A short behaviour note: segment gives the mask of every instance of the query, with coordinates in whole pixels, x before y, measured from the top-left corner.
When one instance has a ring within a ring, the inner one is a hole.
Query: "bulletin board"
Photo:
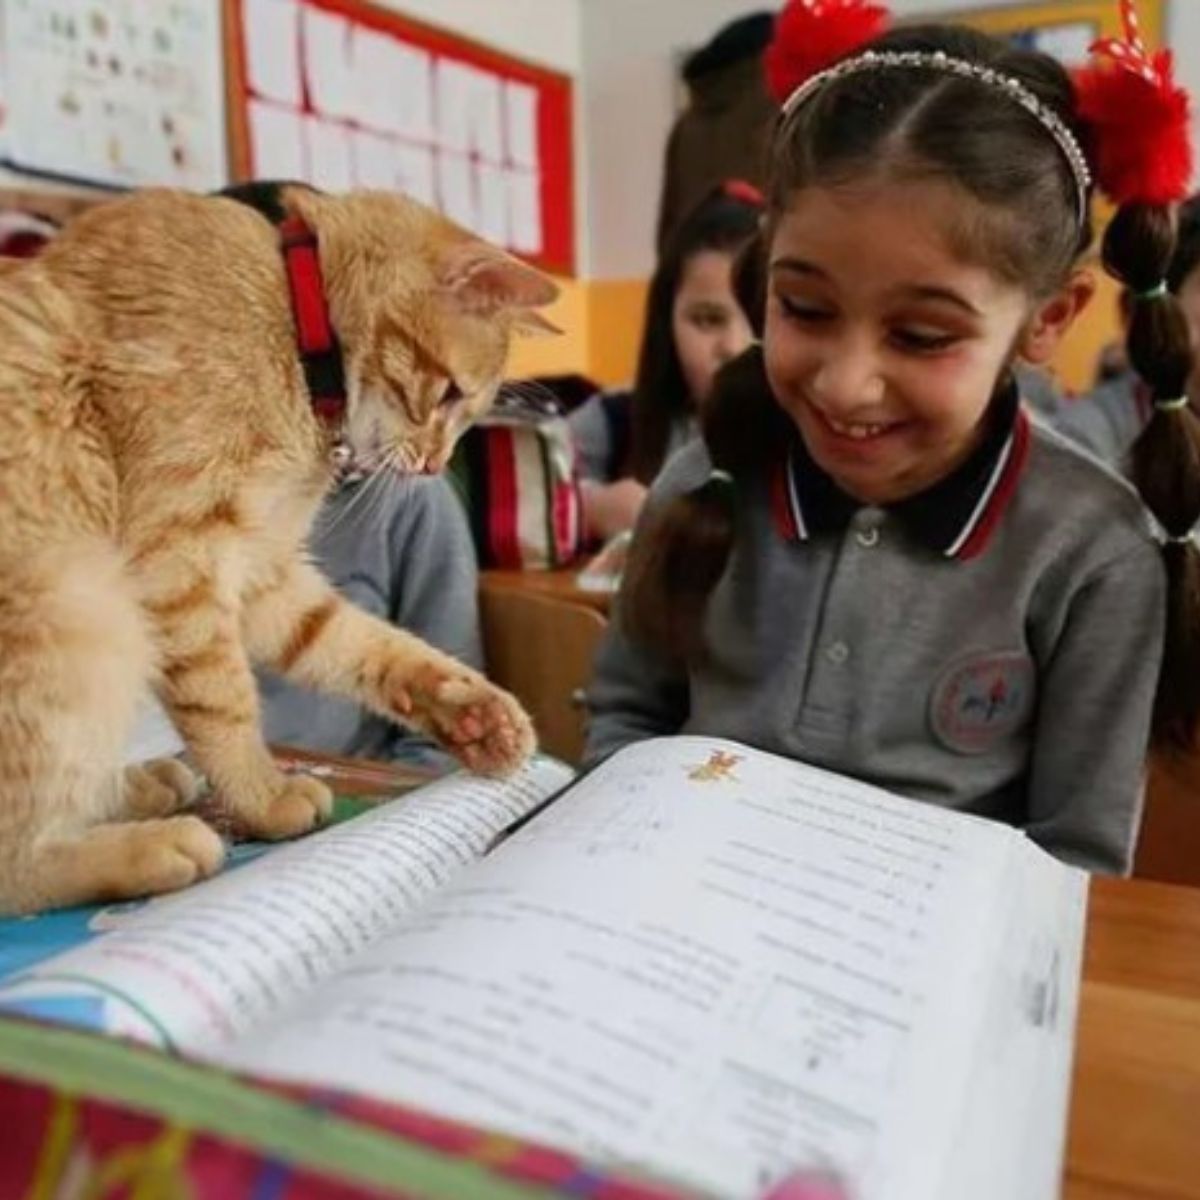
[[[228,178],[221,14],[213,0],[174,0],[150,3],[145,0],[0,0],[0,160],[20,171],[115,187],[157,184],[204,190],[222,186]]]
[[[574,274],[573,94],[572,79],[360,0],[225,0],[231,168],[234,179],[297,179],[334,192],[357,186],[404,191],[470,229],[553,272]]]
[[[1011,37],[1029,47],[1051,54],[1069,67],[1080,66],[1086,61],[1090,45],[1100,37],[1121,36],[1120,11],[1116,0],[1058,0],[1053,3],[1028,3],[930,13],[926,19],[972,26],[994,34]],[[1161,45],[1165,23],[1165,0],[1139,0],[1137,7],[1142,35],[1148,47],[1152,49]]]

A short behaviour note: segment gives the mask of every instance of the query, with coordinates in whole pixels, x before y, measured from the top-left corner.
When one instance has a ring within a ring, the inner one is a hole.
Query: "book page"
[[[49,1014],[175,1050],[211,1055],[223,1044],[253,1030],[398,923],[465,864],[482,854],[501,832],[571,780],[570,768],[542,758],[506,782],[459,774],[425,786],[347,822],[278,849],[186,891],[135,907],[123,920],[119,907],[108,911],[113,928],[93,942],[44,961],[0,986],[0,1007]]]
[[[1083,940],[1064,937],[1062,931],[1081,928],[1085,918],[1087,893],[1074,873],[1062,871],[1047,855],[1022,855],[1013,864],[1007,887],[1006,919],[987,994],[982,1032],[977,1039],[966,1104],[962,1111],[943,1190],[945,1197],[969,1197],[973,1200],[1008,1200],[1012,1197],[1058,1197],[1060,1190],[1066,1138],[1064,1115],[1068,1106],[1075,1025],[1079,1001]]]
[[[290,1013],[269,1038],[235,1049],[232,1063],[245,1069],[366,1092],[683,1182],[723,1196],[757,1196],[806,1166],[834,1170],[861,1200],[925,1200],[938,1195],[975,1057],[1014,861],[1043,854],[1008,827],[898,798],[843,778],[710,738],[676,738],[638,744],[609,760]],[[1082,873],[1048,863],[1067,890],[1082,888]],[[1075,947],[1082,933],[1078,924],[1044,933]]]

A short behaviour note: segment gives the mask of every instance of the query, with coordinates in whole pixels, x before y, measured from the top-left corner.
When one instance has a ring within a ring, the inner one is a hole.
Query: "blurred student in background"
[[[697,413],[707,396],[718,368],[750,346],[754,332],[734,292],[733,273],[736,256],[756,232],[763,207],[758,190],[741,181],[729,181],[714,188],[686,217],[670,239],[651,280],[636,376],[632,390],[597,394],[573,412],[569,419],[579,458],[586,536],[601,542],[633,526],[649,485],[667,458],[697,432]]]

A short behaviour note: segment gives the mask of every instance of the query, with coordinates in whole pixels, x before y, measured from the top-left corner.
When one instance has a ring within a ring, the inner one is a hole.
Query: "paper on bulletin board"
[[[233,36],[228,74],[233,175],[237,178],[297,177],[326,188],[366,187],[400,191],[437,208],[454,221],[555,271],[573,270],[572,100],[570,79],[394,13],[373,0],[221,0]]]
[[[244,31],[248,80],[256,95],[283,105],[299,106],[302,99],[301,58],[299,40],[294,34],[297,18],[296,0],[246,0],[244,23]]]
[[[351,131],[348,125],[324,121],[309,116],[304,119],[308,160],[307,180],[323,191],[340,192],[349,190],[355,186],[351,142]]]
[[[396,188],[422,203],[432,206],[437,204],[436,160],[434,150],[430,147],[400,143],[396,148],[396,158],[398,175]]]
[[[260,177],[267,179],[305,179],[307,172],[303,126],[303,116],[296,110],[253,98],[248,109],[249,135]]]
[[[228,178],[220,7],[211,0],[173,0],[169,3],[116,0],[2,0],[0,37],[6,48],[5,97],[8,129],[3,154],[15,167],[110,185],[162,184],[206,190],[224,185]]]
[[[507,81],[504,90],[504,99],[507,158],[516,166],[536,170],[538,166],[537,131],[537,92],[528,85]]]

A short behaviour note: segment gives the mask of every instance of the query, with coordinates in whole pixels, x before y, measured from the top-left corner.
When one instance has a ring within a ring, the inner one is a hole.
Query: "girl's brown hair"
[[[632,394],[629,447],[619,472],[649,484],[658,472],[665,457],[673,421],[691,412],[694,399],[689,395],[675,343],[673,328],[673,306],[685,269],[692,258],[707,249],[735,255],[756,233],[762,212],[762,200],[750,185],[732,181],[715,186],[682,221],[665,247],[649,286],[646,319]]]
[[[1119,209],[1105,234],[1103,252],[1105,267],[1127,287],[1132,299],[1127,341],[1129,361],[1140,378],[1149,385],[1154,404],[1150,420],[1132,448],[1133,481],[1165,534],[1164,552],[1168,581],[1165,649],[1155,704],[1154,737],[1157,745],[1184,750],[1193,744],[1200,712],[1200,558],[1191,532],[1200,519],[1200,423],[1184,399],[1192,363],[1188,325],[1183,309],[1173,292],[1161,290],[1173,270],[1177,246],[1177,221],[1173,210],[1139,205]]]
[[[933,69],[882,67],[829,82],[780,122],[772,147],[768,189],[768,233],[801,188],[835,186],[865,177],[952,182],[977,202],[972,219],[948,233],[963,253],[1041,301],[1061,287],[1093,237],[1089,219],[1080,217],[1076,176],[1044,125],[995,85]],[[652,511],[631,553],[621,604],[622,621],[633,637],[676,661],[693,662],[703,654],[702,622],[709,594],[726,569],[734,538],[737,496],[768,467],[794,431],[771,397],[757,346],[721,372],[701,425],[717,476]],[[1169,537],[1165,550],[1170,586],[1167,653],[1156,704],[1154,733],[1157,743],[1190,744],[1200,713],[1200,569],[1188,533],[1200,518],[1200,425],[1186,408],[1157,412],[1135,450],[1136,483]],[[1120,209],[1104,240],[1105,267],[1143,299],[1136,304],[1129,334],[1131,362],[1159,401],[1182,397],[1191,362],[1186,321],[1175,297],[1157,295],[1175,251],[1175,221],[1169,209]],[[1090,144],[1067,72],[1054,59],[968,29],[931,25],[899,29],[874,41],[872,50],[943,52],[1017,79],[1061,119],[1085,148]]]

